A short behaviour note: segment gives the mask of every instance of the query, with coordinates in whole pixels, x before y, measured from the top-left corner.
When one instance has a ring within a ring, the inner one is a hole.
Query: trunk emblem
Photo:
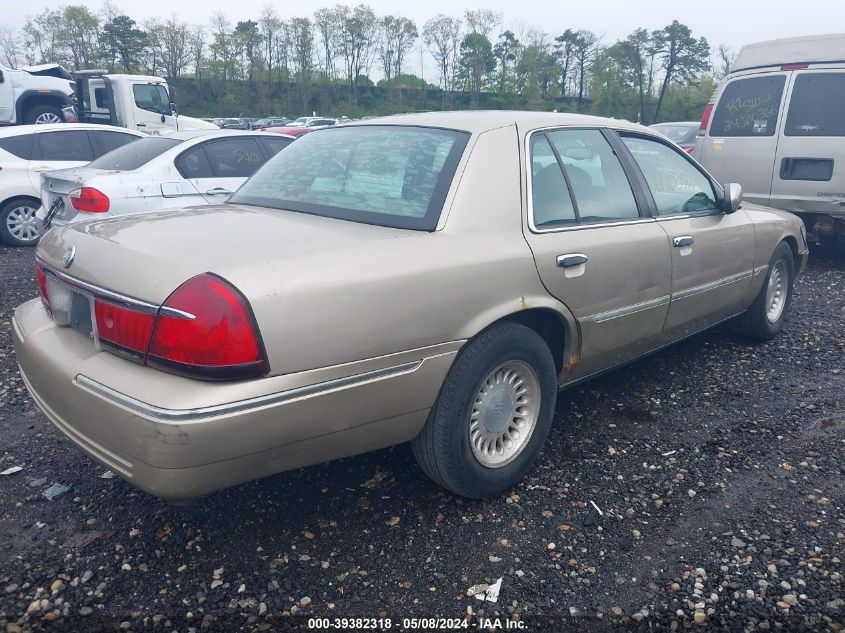
[[[64,253],[62,258],[62,262],[63,266],[67,269],[71,266],[75,256],[76,252],[75,246],[70,245]]]

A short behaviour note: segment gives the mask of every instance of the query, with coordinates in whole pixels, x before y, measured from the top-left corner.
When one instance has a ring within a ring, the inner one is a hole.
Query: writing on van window
[[[735,80],[726,86],[718,102],[710,130],[710,136],[773,136],[777,123],[785,79],[784,75],[769,76]]]
[[[263,159],[258,151],[251,150],[247,150],[243,148],[235,148],[233,152],[233,159],[236,164],[243,164],[252,165],[258,163]]]

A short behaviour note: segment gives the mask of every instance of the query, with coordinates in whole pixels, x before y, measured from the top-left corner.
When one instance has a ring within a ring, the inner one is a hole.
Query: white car
[[[337,125],[340,121],[334,118],[320,117],[313,117],[301,117],[287,124],[288,127],[306,127],[310,128],[317,127],[325,127]]]
[[[65,123],[15,126],[0,128],[0,241],[13,246],[27,246],[36,244],[39,235],[36,220],[36,212],[40,205],[41,173],[45,171],[83,165],[115,149],[145,136],[139,132],[105,125]]]
[[[226,130],[173,132],[162,136],[150,136],[105,155],[85,166],[43,174],[41,184],[43,205],[38,211],[39,228],[45,230],[52,226],[99,217],[222,203],[261,166],[292,141],[293,137],[272,133]]]

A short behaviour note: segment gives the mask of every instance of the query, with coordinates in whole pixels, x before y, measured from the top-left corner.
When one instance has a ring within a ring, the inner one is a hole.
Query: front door
[[[788,106],[777,151],[772,180],[771,205],[782,209],[811,213],[832,213],[845,215],[845,116],[842,111],[845,100],[845,70],[822,69],[795,71],[788,97]]]
[[[720,210],[713,183],[680,149],[653,137],[620,131],[620,136],[641,171],[653,200],[659,226],[666,232],[670,244],[672,276],[671,299],[665,326],[665,339],[672,340],[686,336],[738,313],[750,303],[754,253],[750,247],[755,241],[753,224],[747,214],[741,210],[728,215]]]
[[[0,71],[3,76],[0,82],[0,123],[11,123],[15,111],[14,107],[15,103],[12,78],[11,73],[14,71],[4,66],[0,65]]]
[[[177,130],[176,116],[171,110],[169,94],[166,85],[160,83],[138,82],[132,81],[131,86],[132,93],[130,97],[133,107],[133,114],[136,130],[150,134],[158,134],[165,130]]]
[[[652,218],[640,216],[640,207],[621,164],[603,133],[594,129],[563,129],[533,133],[530,142],[528,162],[530,168],[528,194],[529,222],[526,238],[533,252],[541,279],[548,290],[568,307],[578,322],[581,335],[580,357],[570,378],[577,379],[626,361],[650,349],[661,333],[668,308],[671,279],[669,246],[664,232]]]

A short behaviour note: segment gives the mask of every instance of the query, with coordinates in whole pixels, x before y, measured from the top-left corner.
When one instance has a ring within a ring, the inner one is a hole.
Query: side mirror
[[[743,197],[742,186],[738,183],[728,183],[724,185],[724,193],[723,208],[724,212],[729,214],[735,212],[741,208]]]
[[[170,107],[172,115],[176,115],[177,113],[177,106],[175,101],[171,101],[170,103]]]

